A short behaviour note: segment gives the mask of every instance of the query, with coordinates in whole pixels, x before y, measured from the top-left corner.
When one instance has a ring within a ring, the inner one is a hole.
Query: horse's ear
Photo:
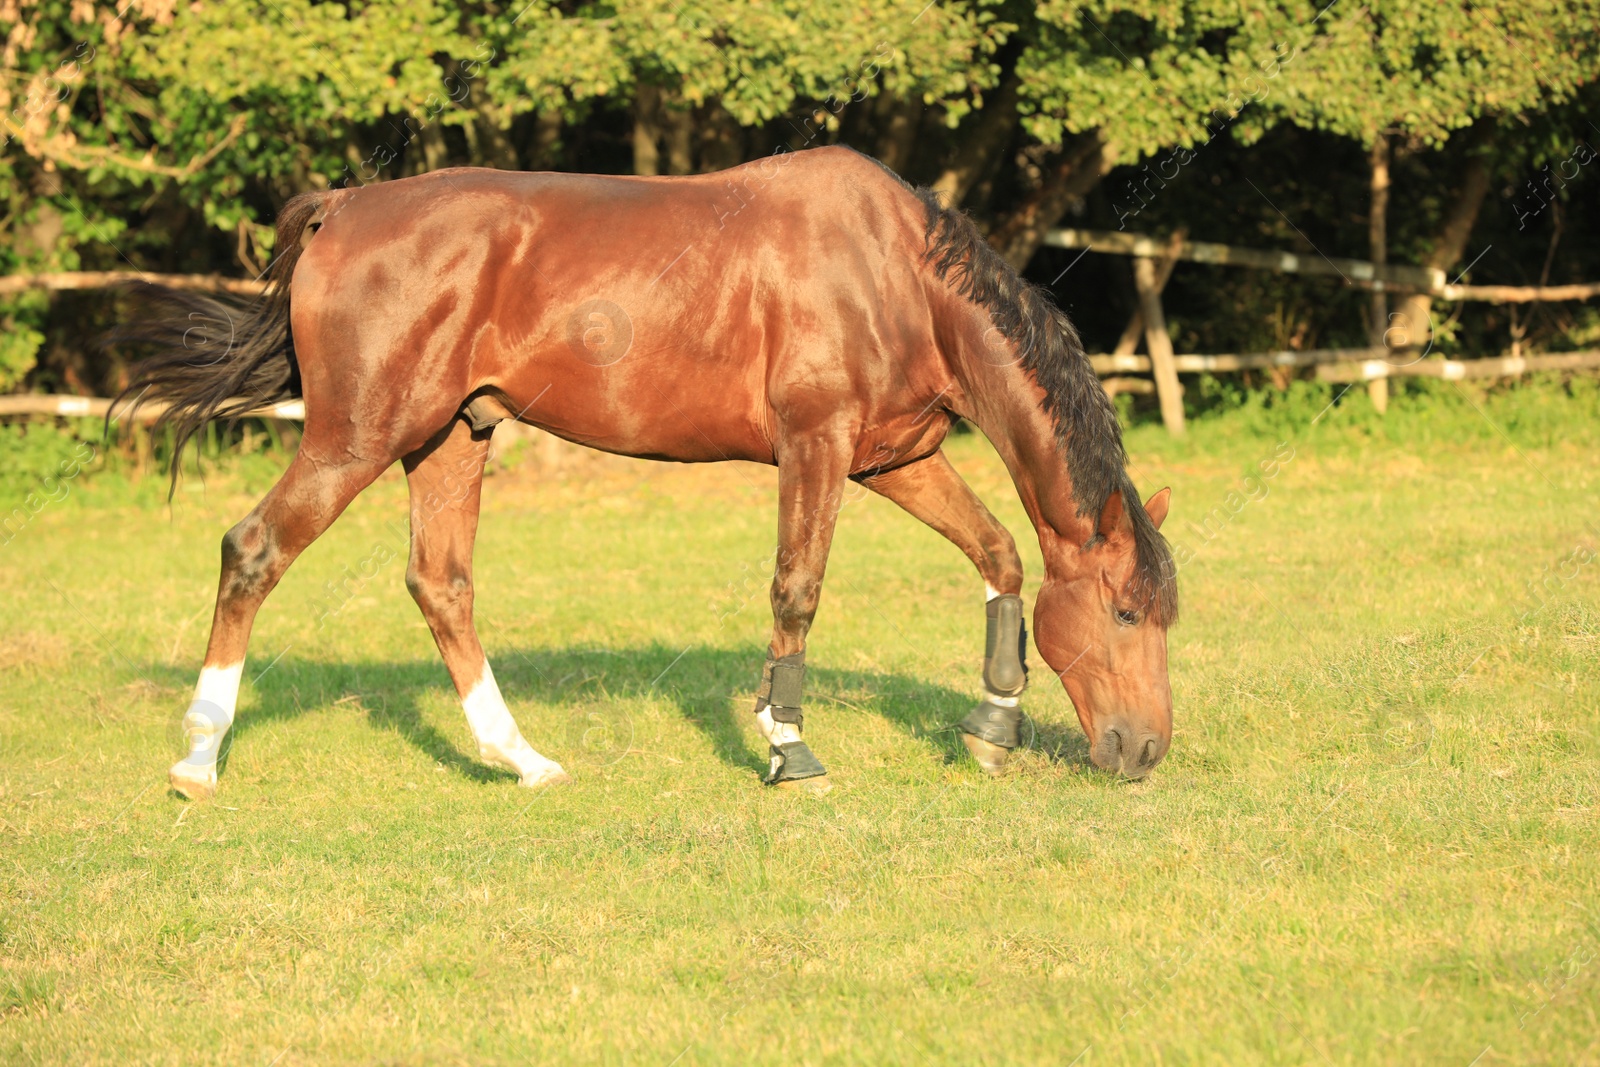
[[[1131,522],[1126,512],[1124,497],[1121,490],[1116,490],[1109,495],[1097,522],[1097,534],[1109,541],[1114,541],[1131,536]]]
[[[1169,511],[1171,495],[1170,487],[1165,487],[1154,494],[1144,504],[1145,509],[1156,529],[1159,530]]]

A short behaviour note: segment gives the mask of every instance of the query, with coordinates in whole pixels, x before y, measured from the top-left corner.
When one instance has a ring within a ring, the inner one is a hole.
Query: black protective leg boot
[[[768,711],[775,723],[793,724],[797,730],[803,728],[803,710],[804,652],[773,660],[769,655],[763,670],[763,681],[757,697],[755,712]],[[795,783],[805,783],[804,788],[816,792],[826,791],[828,787],[825,768],[801,739],[769,746],[770,768],[764,784],[793,787]]]
[[[1026,685],[1026,633],[1021,596],[1006,594],[991,599],[986,606],[986,635],[983,679],[986,696],[982,703],[959,724],[964,744],[987,773],[997,775],[1003,772],[1011,751],[1020,746],[1023,715],[1017,702]]]

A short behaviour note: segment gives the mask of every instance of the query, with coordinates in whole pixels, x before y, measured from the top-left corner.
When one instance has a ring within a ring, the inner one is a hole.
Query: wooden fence
[[[1137,307],[1112,354],[1091,357],[1097,372],[1105,377],[1106,392],[1156,393],[1167,430],[1177,436],[1185,431],[1179,374],[1314,366],[1318,381],[1367,382],[1380,413],[1386,408],[1388,379],[1409,376],[1431,376],[1449,380],[1509,376],[1540,370],[1600,368],[1600,351],[1528,356],[1515,352],[1505,357],[1464,361],[1429,359],[1415,349],[1344,349],[1212,355],[1179,355],[1174,352],[1159,297],[1178,261],[1342,278],[1345,284],[1369,290],[1420,293],[1442,300],[1523,303],[1588,299],[1600,294],[1600,284],[1531,287],[1458,285],[1447,282],[1444,271],[1332,257],[1278,252],[1191,241],[1182,230],[1165,240],[1126,232],[1057,229],[1046,235],[1046,245],[1133,257]],[[1133,355],[1142,335],[1148,356]],[[1149,373],[1150,379],[1123,376]]]

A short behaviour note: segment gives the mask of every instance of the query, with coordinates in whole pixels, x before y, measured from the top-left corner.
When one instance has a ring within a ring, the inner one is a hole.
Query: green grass
[[[420,616],[405,593],[392,522],[404,513],[402,480],[386,476],[299,562],[261,613],[218,801],[195,807],[165,791],[209,621],[219,538],[264,489],[276,464],[255,457],[186,483],[169,515],[156,481],[89,473],[0,548],[0,1061],[8,1063],[767,1063],[993,1062],[1600,1063],[1600,560],[1594,560],[1600,426],[1594,393],[1545,389],[1404,395],[1382,423],[1354,401],[1309,426],[1325,396],[1233,405],[1177,443],[1142,425],[1129,438],[1140,487],[1175,486],[1171,535],[1196,553],[1182,573],[1183,617],[1169,637],[1178,720],[1171,756],[1148,782],[1129,784],[1092,771],[1065,693],[1040,683],[1025,700],[1038,728],[1014,775],[985,781],[950,730],[976,695],[983,628],[980,583],[957,552],[881,499],[846,507],[812,644],[808,735],[837,787],[820,801],[764,791],[749,705],[769,625],[764,589],[775,524],[772,471],[746,466],[687,468],[594,458],[553,473],[524,461],[490,478],[478,552],[479,624],[514,712],[533,743],[575,772],[574,787],[534,795],[474,762],[467,729]],[[1018,536],[1037,583],[1037,549],[992,450],[969,434],[948,445],[958,466]],[[1208,544],[1187,525],[1219,506],[1284,440],[1295,456]],[[320,590],[387,544],[397,556],[319,631]]]

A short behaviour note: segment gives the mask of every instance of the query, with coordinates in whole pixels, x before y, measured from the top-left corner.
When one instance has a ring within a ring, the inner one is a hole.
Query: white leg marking
[[[756,716],[757,731],[773,746],[802,740],[799,724],[774,721],[769,708],[764,708]]]
[[[757,731],[773,746],[802,740],[799,724],[774,721],[769,708],[763,708],[756,716]],[[768,778],[776,775],[782,763],[782,756],[770,754]]]
[[[234,718],[243,666],[242,662],[226,667],[203,667],[197,683],[194,699],[183,720],[183,728],[189,751],[187,755],[170,769],[169,781],[175,790],[194,799],[208,797],[215,792],[217,781],[216,764],[223,740]]]
[[[986,584],[986,603],[993,600],[1002,595],[1000,591]]]
[[[489,664],[486,659],[482,676],[462,701],[469,725],[478,743],[480,757],[484,762],[519,774],[523,786],[533,787],[569,781],[569,777],[559,765],[536,752],[522,736],[503,699]]]
[[[230,722],[236,709],[238,692],[244,665],[242,661],[229,667],[203,667],[196,686],[195,701],[205,700],[213,702],[223,709]]]

